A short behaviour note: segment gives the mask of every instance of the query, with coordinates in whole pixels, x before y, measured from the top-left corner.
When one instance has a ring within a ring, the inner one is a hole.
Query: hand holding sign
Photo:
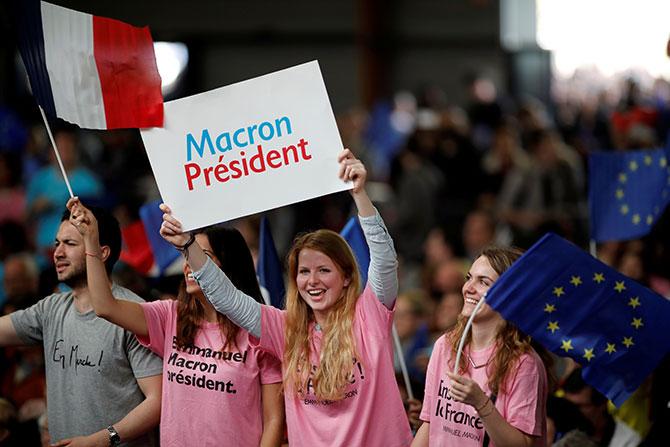
[[[180,221],[173,217],[171,209],[165,204],[161,204],[159,207],[163,213],[163,220],[159,232],[164,239],[178,248],[183,246],[187,243],[189,236],[183,232],[182,225]]]
[[[355,158],[353,154],[349,149],[345,149],[338,155],[338,161],[340,164],[339,177],[346,182],[347,181],[353,181],[353,186],[352,193],[355,194],[366,191],[364,188],[367,176],[367,172],[365,167],[361,161]]]

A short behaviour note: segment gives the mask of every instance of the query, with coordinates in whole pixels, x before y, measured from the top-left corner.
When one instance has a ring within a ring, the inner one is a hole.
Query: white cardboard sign
[[[187,231],[351,188],[338,177],[337,156],[343,148],[317,60],[196,95],[164,103],[164,128],[141,129],[141,134],[162,198]]]

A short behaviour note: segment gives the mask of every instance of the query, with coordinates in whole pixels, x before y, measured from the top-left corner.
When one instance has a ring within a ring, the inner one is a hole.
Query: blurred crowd
[[[416,404],[421,401],[427,364],[435,340],[455,325],[463,303],[461,289],[470,264],[487,244],[516,245],[525,249],[547,231],[553,231],[586,248],[589,240],[587,159],[590,151],[621,151],[666,145],[670,123],[670,83],[660,79],[650,88],[642,88],[632,79],[623,80],[617,90],[562,96],[549,105],[531,99],[513,101],[499,94],[491,80],[475,75],[467,83],[470,95],[469,104],[453,105],[441,90],[429,87],[417,93],[401,92],[367,110],[354,109],[337,116],[344,147],[350,147],[369,169],[369,193],[390,228],[400,259],[400,292],[394,317],[415,400],[407,399],[410,421],[417,422]],[[55,235],[68,194],[43,124],[35,113],[0,105],[0,307],[4,315],[32,305],[58,288],[51,260]],[[59,121],[51,128],[74,193],[86,204],[112,209],[124,228],[138,221],[140,205],[160,197],[137,130],[85,131]],[[668,385],[657,379],[669,368],[667,360],[620,410],[609,406],[606,399],[582,381],[573,361],[555,358],[556,391],[547,406],[556,445],[614,445],[612,439],[630,439],[630,445],[664,445],[660,422],[668,418]],[[44,356],[41,347],[0,349],[0,445],[48,445],[48,429],[45,412]],[[598,256],[604,262],[666,297],[670,296],[670,229],[667,212],[643,240],[599,244]],[[279,254],[283,254],[297,232],[318,228],[341,229],[353,210],[348,193],[340,193],[268,212]],[[146,273],[129,254],[114,273],[114,280],[148,300],[174,298],[181,275],[162,277]],[[258,215],[231,223],[241,230],[254,254],[258,245]],[[398,382],[408,397],[401,375]]]

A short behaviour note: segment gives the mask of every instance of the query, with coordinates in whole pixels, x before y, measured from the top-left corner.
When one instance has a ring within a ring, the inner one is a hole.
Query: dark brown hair
[[[251,254],[240,232],[235,229],[220,227],[210,227],[203,232],[208,238],[214,254],[220,263],[222,269],[237,289],[250,296],[259,302],[263,302],[261,292],[257,280]],[[185,284],[182,280],[178,294],[177,317],[177,344],[184,347],[192,345],[196,334],[205,316],[205,307],[199,300],[186,292]],[[239,328],[223,314],[217,313],[218,322],[224,344],[223,349],[235,344]]]

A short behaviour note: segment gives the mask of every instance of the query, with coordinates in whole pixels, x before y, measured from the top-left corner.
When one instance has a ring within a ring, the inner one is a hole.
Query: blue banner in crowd
[[[158,200],[144,204],[140,207],[139,212],[146,234],[148,240],[152,250],[155,262],[162,276],[165,271],[179,256],[179,252],[159,234],[160,229],[163,219],[163,213],[159,207],[161,200]]]
[[[364,288],[367,281],[368,270],[370,262],[369,248],[365,239],[365,237],[358,218],[355,216],[350,218],[340,233],[340,234],[347,242],[351,248],[357,261],[361,278],[361,287]]]
[[[583,378],[619,406],[634,392],[670,349],[670,332],[667,328],[670,317],[670,302],[662,297],[609,267],[572,244],[553,234],[547,234],[533,246],[498,279],[488,293],[487,303],[523,331],[560,356],[568,356],[583,365]]]
[[[591,224],[591,238],[597,242],[633,239],[647,235],[670,201],[670,168],[668,164],[668,149],[662,149],[619,152],[595,152],[589,155],[589,200]]]
[[[262,292],[268,303],[277,308],[283,309],[285,304],[285,287],[282,266],[274,242],[267,217],[263,216],[261,220],[260,229],[259,251],[257,265],[257,273]]]

